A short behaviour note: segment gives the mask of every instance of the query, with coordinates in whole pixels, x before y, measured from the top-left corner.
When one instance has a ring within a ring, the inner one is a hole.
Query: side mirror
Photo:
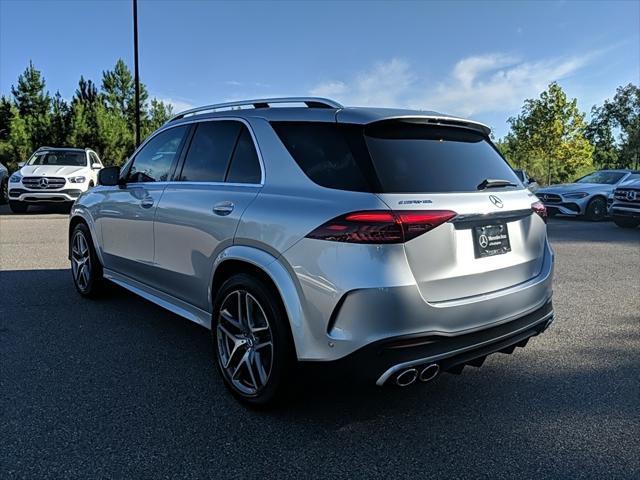
[[[529,177],[529,181],[530,185],[532,183],[537,183],[537,180],[535,178],[531,177]]]
[[[98,185],[109,186],[115,186],[119,184],[120,174],[120,168],[116,166],[111,167],[106,167],[101,169],[98,173]]]
[[[103,168],[103,166],[99,163],[95,162],[97,163],[92,163],[91,168],[95,170],[99,170]]]
[[[23,162],[18,162],[17,164],[18,168],[20,168],[24,167],[24,166],[26,162],[22,161]]]

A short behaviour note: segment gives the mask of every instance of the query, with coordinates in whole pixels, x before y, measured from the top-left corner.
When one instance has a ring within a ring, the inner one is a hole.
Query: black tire
[[[24,202],[18,201],[13,201],[9,200],[9,206],[12,212],[18,214],[22,214],[27,212],[28,208],[28,204]]]
[[[251,407],[265,407],[273,405],[282,399],[289,386],[289,380],[292,369],[295,364],[295,354],[290,332],[288,318],[278,292],[272,287],[255,276],[244,273],[233,274],[222,284],[218,292],[214,303],[211,333],[216,364],[226,386],[237,399]],[[254,329],[239,327],[243,323],[242,314],[232,322],[227,319],[236,316],[238,310],[243,311],[252,310],[252,321],[257,330],[263,331],[254,334]],[[240,344],[239,337],[245,338],[244,344]],[[243,308],[234,307],[239,301]],[[272,346],[268,347],[268,339],[269,335]],[[237,378],[232,374],[232,370],[237,371]],[[262,321],[262,313],[266,319],[266,323]]]
[[[74,227],[69,240],[69,248],[71,260],[71,271],[74,285],[79,294],[88,298],[95,298],[102,292],[104,285],[103,270],[95,251],[92,240],[91,234],[87,225],[83,223],[79,223]],[[83,241],[86,250],[83,247]]]
[[[618,227],[632,229],[638,227],[640,224],[640,219],[636,219],[624,217],[614,217],[613,220],[614,222]]]
[[[606,216],[607,210],[606,200],[601,197],[594,197],[588,204],[585,213],[587,219],[594,222],[603,220]]]
[[[1,183],[0,181],[0,204],[4,204],[8,203],[9,199],[8,192],[8,179],[5,178]]]

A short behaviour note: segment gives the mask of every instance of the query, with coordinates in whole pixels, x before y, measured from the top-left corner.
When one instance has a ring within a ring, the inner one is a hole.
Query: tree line
[[[92,80],[81,77],[71,101],[66,101],[58,91],[51,97],[43,75],[31,62],[11,88],[11,94],[0,96],[0,161],[12,171],[17,168],[17,163],[25,160],[40,146],[62,147],[69,146],[94,149],[106,165],[120,165],[135,150],[135,86],[132,74],[122,59],[119,59],[112,70],[103,71],[99,88]],[[141,138],[145,138],[169,119],[172,113],[172,106],[154,98],[150,100],[146,87],[140,84],[141,123]]]
[[[632,84],[618,87],[612,99],[606,99],[602,105],[592,107],[589,121],[585,121],[585,114],[577,108],[577,99],[569,99],[561,87],[554,81],[538,98],[526,100],[519,115],[507,119],[511,129],[506,136],[495,143],[514,168],[524,168],[530,175],[543,184],[572,181],[594,169],[615,168],[640,168],[640,88]]]
[[[570,181],[596,168],[640,168],[640,89],[634,83],[618,87],[613,97],[592,108],[589,122],[578,107],[576,98],[570,99],[555,81],[535,99],[526,99],[519,115],[508,119],[510,130],[506,136],[496,141],[496,145],[514,168],[522,168],[542,184]],[[0,97],[0,161],[12,171],[39,146],[66,146],[89,147],[96,150],[106,165],[120,165],[134,151],[135,91],[133,76],[123,60],[119,59],[112,70],[103,71],[100,87],[81,76],[73,98],[68,103],[57,91],[52,97],[47,90],[44,78],[31,62],[11,89],[11,95]],[[146,137],[170,118],[173,107],[154,98],[149,101],[147,89],[141,84],[141,139]]]

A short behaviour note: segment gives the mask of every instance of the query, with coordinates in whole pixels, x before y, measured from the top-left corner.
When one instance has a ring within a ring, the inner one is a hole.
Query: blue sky
[[[519,111],[524,99],[535,95],[556,79],[585,111],[613,95],[617,86],[640,80],[640,1],[581,2],[577,1],[501,2],[228,2],[139,0],[140,75],[152,95],[172,103],[175,109],[233,99],[279,95],[325,95],[349,105],[395,106],[437,110],[472,117],[490,124],[498,137],[507,133],[506,119]],[[44,73],[49,91],[71,98],[81,74],[98,82],[103,69],[111,68],[119,57],[133,65],[131,1],[22,1],[0,0],[0,92],[6,95],[30,59]]]

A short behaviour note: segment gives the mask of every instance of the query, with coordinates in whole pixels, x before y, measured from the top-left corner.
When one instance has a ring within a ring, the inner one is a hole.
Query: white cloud
[[[571,57],[558,57],[532,61],[523,60],[515,56],[499,52],[467,57],[459,60],[445,78],[435,84],[417,76],[407,61],[395,58],[388,62],[379,62],[369,70],[355,75],[350,79],[334,79],[317,85],[310,90],[310,94],[333,97],[348,105],[369,105],[395,107],[406,107],[429,110],[440,110],[448,113],[468,116],[491,112],[507,112],[519,108],[525,99],[537,96],[551,82],[566,78],[591,62],[597,52]]]
[[[171,105],[173,109],[173,113],[177,113],[194,108],[194,105],[185,100],[175,99],[167,97],[158,97],[157,99],[167,104]]]
[[[459,61],[448,79],[439,83],[428,93],[417,96],[413,103],[414,107],[427,105],[432,108],[462,115],[472,115],[481,113],[506,111],[518,108],[526,98],[537,96],[550,82],[561,80],[576,72],[591,61],[593,54],[572,57],[554,58],[535,61],[525,61],[501,54],[490,54],[479,56],[469,57]]]
[[[415,76],[411,71],[408,62],[395,58],[388,62],[380,62],[376,64],[369,70],[356,75],[352,81],[333,80],[319,84],[309,91],[313,95],[334,97],[344,101],[349,104],[365,106],[396,106],[406,101],[405,95],[412,90]]]

